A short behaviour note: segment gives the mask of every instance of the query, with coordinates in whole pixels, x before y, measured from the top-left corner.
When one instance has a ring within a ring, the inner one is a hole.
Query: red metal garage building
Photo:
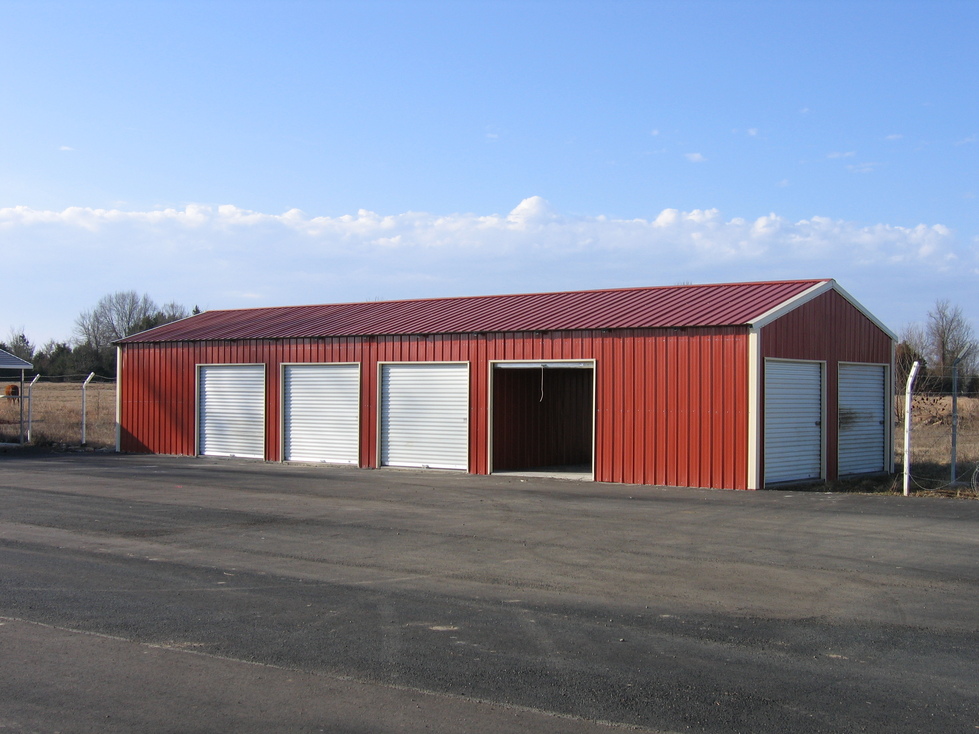
[[[700,487],[753,489],[785,482],[831,479],[846,474],[892,471],[892,372],[894,335],[832,280],[805,280],[210,311],[119,341],[118,450],[133,452],[248,457],[269,460],[456,469],[481,474],[509,471],[579,472],[598,481]]]

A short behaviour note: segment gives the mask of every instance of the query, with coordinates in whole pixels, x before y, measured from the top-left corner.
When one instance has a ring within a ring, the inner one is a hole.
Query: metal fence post
[[[86,444],[86,424],[87,420],[86,401],[86,390],[88,383],[94,378],[95,374],[92,371],[82,385],[82,423],[81,444],[84,448]]]
[[[952,420],[951,443],[951,453],[950,484],[955,485],[957,477],[957,444],[958,410],[957,400],[958,386],[958,365],[971,350],[971,347],[966,347],[959,354],[953,362],[952,367]]]
[[[33,406],[33,389],[40,376],[39,374],[36,374],[28,387],[28,397],[27,395],[28,405],[27,442],[32,443],[32,428]]]
[[[905,418],[904,439],[904,467],[903,490],[904,496],[909,496],[910,472],[910,452],[911,430],[912,396],[912,390],[914,381],[920,366],[920,362],[916,360],[913,364],[909,374],[906,386]]]

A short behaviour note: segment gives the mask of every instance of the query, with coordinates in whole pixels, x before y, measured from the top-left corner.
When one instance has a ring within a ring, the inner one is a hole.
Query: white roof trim
[[[778,318],[831,289],[834,280],[827,280],[816,284],[805,291],[783,302],[749,322],[749,327],[753,329],[760,329]]]
[[[898,340],[897,335],[893,332],[854,298],[833,279],[830,279],[817,284],[803,292],[789,299],[767,312],[759,316],[749,323],[749,327],[753,330],[758,330],[791,311],[821,295],[831,290],[836,291],[864,316],[879,328],[893,340]]]

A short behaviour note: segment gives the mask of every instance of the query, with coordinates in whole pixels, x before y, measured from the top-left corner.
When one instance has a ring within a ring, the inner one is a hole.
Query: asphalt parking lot
[[[225,460],[129,455],[3,455],[0,465],[0,731],[594,732],[636,729],[663,732],[979,732],[979,502],[812,493],[708,491],[414,471],[366,470]]]

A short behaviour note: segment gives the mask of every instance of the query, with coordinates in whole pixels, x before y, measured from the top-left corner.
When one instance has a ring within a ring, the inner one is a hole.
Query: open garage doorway
[[[491,471],[495,474],[518,473],[530,476],[561,477],[592,481],[594,473],[594,361],[519,361],[497,362],[492,364],[491,455]]]

